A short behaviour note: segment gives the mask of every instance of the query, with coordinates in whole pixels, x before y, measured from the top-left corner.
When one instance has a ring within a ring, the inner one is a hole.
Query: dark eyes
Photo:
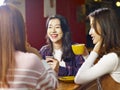
[[[48,28],[52,28],[50,25]]]
[[[55,28],[62,28],[60,26],[56,26]],[[47,27],[50,28],[54,28],[51,26]]]
[[[55,27],[58,28],[62,28],[59,26]]]

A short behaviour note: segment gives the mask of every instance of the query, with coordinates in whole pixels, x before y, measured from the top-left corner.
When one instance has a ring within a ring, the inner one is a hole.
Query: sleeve
[[[74,74],[75,76],[81,66],[84,62],[85,61],[83,57],[84,56],[78,55],[80,56],[76,56],[75,59],[75,65],[74,70]]]
[[[50,49],[48,45],[46,45],[42,47],[39,51],[39,52],[41,55],[44,60],[46,56],[51,56],[52,54],[50,51]]]
[[[68,76],[69,74],[68,73],[68,69],[67,71],[66,67],[59,66],[59,69],[58,76]]]
[[[43,46],[39,51],[39,52],[41,55],[44,60],[46,55],[45,54],[46,50],[46,46]]]
[[[28,52],[36,54],[38,56],[40,56],[38,57],[42,59],[41,55],[40,55],[38,50],[36,48],[29,46],[28,45],[27,50]]]
[[[93,65],[95,61],[98,56],[98,55],[97,53],[92,51],[89,56],[85,61],[81,67],[78,71],[78,72],[75,77],[75,83],[79,84],[83,84],[94,80],[99,77],[104,75],[113,71],[113,70],[117,64],[118,62],[118,58],[116,54],[115,53],[111,53],[107,55],[104,55],[99,61],[99,62],[94,65]]]
[[[37,57],[36,60],[35,65],[36,69],[35,67],[36,73],[37,71],[39,76],[37,76],[35,75],[37,79],[36,88],[36,90],[56,90],[58,85],[58,80],[57,75],[53,69],[47,64],[45,60],[40,60],[42,61],[38,60],[37,61]]]

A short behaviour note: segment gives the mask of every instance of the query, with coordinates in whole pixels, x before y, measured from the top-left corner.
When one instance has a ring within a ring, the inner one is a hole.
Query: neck
[[[53,48],[56,49],[61,49],[62,47],[62,43],[53,43]]]

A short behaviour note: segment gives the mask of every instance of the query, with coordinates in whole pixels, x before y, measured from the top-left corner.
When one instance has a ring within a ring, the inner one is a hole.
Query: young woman
[[[75,55],[72,50],[71,46],[73,43],[71,39],[71,34],[69,26],[67,21],[66,18],[60,15],[53,15],[55,16],[50,16],[47,20],[46,24],[47,32],[47,39],[48,45],[43,46],[40,50],[40,53],[44,59],[46,59],[49,64],[49,61],[52,61],[52,65],[54,62],[56,58],[59,62],[59,65],[58,69],[59,67],[58,74],[60,76],[67,76],[76,75],[77,72],[80,67],[84,61],[83,57],[80,55]],[[46,58],[47,55],[47,57],[50,56],[54,56],[51,58]]]
[[[29,53],[27,52],[26,43],[27,42],[26,39],[25,27],[24,23],[23,18],[19,10],[12,5],[6,4],[7,5],[0,6],[0,59],[0,89],[11,90],[28,90],[32,89],[37,90],[56,90],[57,86],[57,82],[56,73],[46,64],[48,63],[42,62],[38,56],[33,53]]]
[[[91,26],[89,34],[91,35],[93,42],[95,45],[93,49],[90,54],[81,67],[75,77],[75,83],[80,84],[84,84],[88,82],[92,81],[104,75],[109,74],[115,82],[120,83],[120,27],[117,16],[116,16],[114,11],[112,9],[106,8],[101,8],[97,10],[96,10],[88,15],[88,16],[90,20],[90,26]],[[99,61],[95,64],[94,64],[97,58]]]

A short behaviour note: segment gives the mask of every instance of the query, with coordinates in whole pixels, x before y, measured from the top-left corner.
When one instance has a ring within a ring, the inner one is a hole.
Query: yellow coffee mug
[[[73,44],[72,47],[73,53],[76,55],[82,55],[84,53],[85,45],[86,44]]]

